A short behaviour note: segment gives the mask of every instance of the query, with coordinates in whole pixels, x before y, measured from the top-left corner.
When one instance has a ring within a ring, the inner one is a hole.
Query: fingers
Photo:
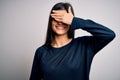
[[[56,13],[63,14],[67,11],[63,10],[54,10],[51,12],[58,14]]]
[[[59,10],[60,11],[56,10],[53,10],[54,13],[51,14],[52,19],[53,18],[57,21],[61,22],[63,20],[63,16],[64,16],[63,12]]]
[[[64,15],[60,14],[51,14],[52,18],[53,16],[58,17],[62,17]]]
[[[68,24],[69,24],[69,22],[73,16],[71,11],[71,7],[68,8],[68,12],[65,10],[55,10],[51,11],[54,13],[50,14],[52,18],[53,18],[57,21],[62,22]]]
[[[51,14],[51,17],[55,19],[55,21],[57,21],[61,22],[62,20],[62,19],[61,15],[53,14]]]
[[[63,12],[59,10],[60,11],[56,10],[53,10],[53,13],[49,15],[51,15],[51,17],[56,18],[62,18],[64,16]]]
[[[69,5],[68,12],[68,13],[72,13],[71,8]]]
[[[62,19],[58,18],[54,18],[56,21],[61,22],[62,22]]]
[[[61,15],[51,14],[51,17],[58,21],[59,20],[57,19],[62,20],[62,16]]]

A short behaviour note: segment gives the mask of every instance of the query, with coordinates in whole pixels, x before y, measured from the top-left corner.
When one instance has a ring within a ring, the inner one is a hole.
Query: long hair
[[[45,45],[47,46],[51,44],[52,42],[52,40],[53,42],[55,38],[55,34],[53,30],[52,29],[52,21],[53,19],[50,14],[52,13],[53,10],[66,10],[68,13],[68,8],[71,7],[72,14],[74,15],[74,12],[72,7],[70,3],[67,3],[62,2],[55,4],[51,10],[51,11],[49,15],[48,27],[46,37]],[[71,30],[70,27],[67,33],[68,34],[68,38],[74,38],[74,30]]]

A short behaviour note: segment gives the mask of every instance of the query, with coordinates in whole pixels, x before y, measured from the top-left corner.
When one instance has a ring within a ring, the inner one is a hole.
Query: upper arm
[[[88,46],[89,48],[90,46],[90,50],[91,48],[94,54],[95,54],[105,47],[105,46],[113,40],[115,36],[114,35],[110,35],[112,36],[109,36],[105,38],[101,38],[93,36],[86,36],[85,38],[85,42]]]
[[[42,76],[40,68],[40,57],[39,59],[40,55],[40,51],[37,49],[35,53],[32,67],[30,78],[30,80],[41,80],[42,78]]]

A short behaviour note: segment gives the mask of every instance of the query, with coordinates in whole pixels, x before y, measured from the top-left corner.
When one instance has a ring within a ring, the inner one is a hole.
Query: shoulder
[[[36,52],[41,52],[48,49],[48,47],[44,45],[41,46],[36,49]]]
[[[49,46],[43,45],[41,46],[36,49],[36,53],[41,54],[46,52],[50,50],[51,47]]]
[[[41,45],[43,46],[39,46],[35,51],[35,55],[37,56],[40,56],[45,50],[45,45]]]
[[[45,52],[46,53],[48,51],[48,47],[44,45],[41,45],[43,46],[39,46],[35,51],[35,53],[34,57],[40,59],[41,59],[41,58]]]
[[[36,49],[35,55],[40,59],[44,56],[50,52],[51,48],[50,46],[43,45],[39,47]]]

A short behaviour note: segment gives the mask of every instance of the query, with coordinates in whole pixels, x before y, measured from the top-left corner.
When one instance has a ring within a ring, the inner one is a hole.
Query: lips
[[[55,27],[59,30],[64,30],[66,27],[62,25],[58,25]]]

